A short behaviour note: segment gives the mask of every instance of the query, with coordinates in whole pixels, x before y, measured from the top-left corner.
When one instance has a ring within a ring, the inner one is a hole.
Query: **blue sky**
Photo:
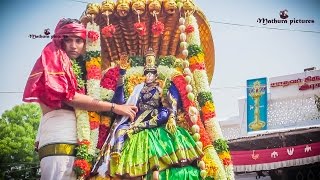
[[[312,1],[284,0],[244,0],[240,1],[234,0],[195,0],[196,3],[204,12],[210,22],[214,39],[216,58],[215,72],[211,86],[213,90],[214,99],[216,104],[217,117],[221,119],[238,114],[237,98],[245,96],[246,92],[245,84],[247,79],[263,77],[271,77],[302,72],[304,68],[314,66],[320,69],[320,53],[319,49],[320,41],[320,33],[311,33],[292,31],[277,30],[221,24],[216,22],[231,23],[271,28],[279,28],[295,30],[301,30],[320,31],[320,2],[316,0]],[[43,48],[51,39],[30,39],[28,34],[43,34],[43,30],[48,28],[53,32],[58,20],[64,17],[79,18],[86,6],[85,3],[67,0],[47,1],[13,1],[0,2],[0,14],[2,18],[1,27],[1,40],[0,49],[2,57],[0,61],[2,69],[0,73],[1,77],[0,84],[0,113],[16,105],[21,103],[22,93],[25,83],[34,63],[39,56]],[[272,24],[262,25],[257,22],[257,18],[279,19],[279,10],[288,9],[289,19],[314,19],[314,24]],[[18,92],[16,93],[4,93],[6,92]],[[91,2],[101,2],[99,1],[87,1]]]

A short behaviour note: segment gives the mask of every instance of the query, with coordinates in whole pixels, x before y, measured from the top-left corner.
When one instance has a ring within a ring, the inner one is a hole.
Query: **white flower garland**
[[[93,79],[89,79],[88,81],[87,79],[87,95],[88,95],[94,98],[95,99],[96,99],[100,100],[101,98],[100,92],[101,94],[100,80]]]
[[[195,84],[198,93],[203,92],[210,92],[210,87],[208,81],[208,77],[205,71],[203,70],[195,70],[193,73]]]
[[[211,119],[207,120],[204,122],[206,130],[209,132],[213,132],[212,133],[208,133],[211,141],[214,142],[215,140],[223,137],[221,130],[221,128],[219,128],[219,124],[217,120],[214,118],[209,118]]]
[[[78,141],[87,140],[91,139],[90,138],[90,130],[89,117],[87,111],[78,109],[75,109],[75,112],[77,120],[77,135]]]
[[[101,100],[110,102],[111,101],[113,97],[115,92],[112,90],[101,87],[100,96],[100,98]]]
[[[87,30],[96,32],[99,36],[97,40],[93,41],[87,36],[86,47],[87,52],[94,51],[101,51],[100,40],[100,29],[98,25],[94,22],[93,23],[89,22],[87,25]],[[87,95],[88,95],[94,98],[94,99],[101,100],[101,95],[100,78],[99,80],[95,79],[88,79],[87,82]],[[90,133],[90,144],[88,149],[88,153],[94,156],[94,158],[97,154],[96,153],[97,150],[96,149],[98,141],[99,130],[99,126],[96,128],[91,130]],[[88,118],[89,123],[90,122],[90,118]]]
[[[175,75],[176,71],[174,68],[170,68],[166,66],[160,65],[159,65],[157,69],[158,75],[161,77],[166,77],[163,79],[167,79],[170,80],[173,75],[174,73]]]
[[[125,78],[127,78],[133,76],[143,76],[144,68],[143,66],[135,66],[137,67],[132,67],[126,71]]]
[[[93,146],[89,146],[88,153],[92,155],[96,155],[97,150],[96,145],[97,147],[99,132],[99,128],[97,128],[90,131],[90,142],[92,145]]]
[[[86,45],[86,50],[87,52],[92,51],[101,51],[100,40],[100,30],[99,26],[95,23],[88,22],[87,25],[87,29],[93,31],[97,32],[99,35],[99,39],[95,41],[94,42],[87,38]]]
[[[194,31],[193,32],[188,34],[187,39],[188,40],[186,40],[188,44],[193,44],[200,45],[201,43],[200,38],[200,34],[198,28],[199,28],[198,25],[197,21],[194,15],[193,14],[186,17],[186,26],[191,25],[194,27]]]

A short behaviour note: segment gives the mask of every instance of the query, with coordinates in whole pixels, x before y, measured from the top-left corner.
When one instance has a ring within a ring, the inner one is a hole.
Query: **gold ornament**
[[[176,12],[177,6],[177,2],[176,4],[175,0],[165,0],[164,3],[164,8],[166,13],[170,14],[174,14]]]
[[[130,0],[119,0],[117,1],[117,5],[116,9],[117,13],[120,17],[124,17],[128,15],[130,8]]]
[[[183,8],[186,13],[191,13],[192,14],[195,10],[195,5],[193,1],[194,0],[185,0],[183,3]]]
[[[135,14],[143,14],[145,10],[145,2],[142,0],[134,0],[132,3],[132,9]]]
[[[93,21],[98,13],[100,12],[100,5],[97,3],[89,3],[87,6],[86,13],[87,17]]]
[[[156,56],[152,48],[150,48],[146,51],[145,56],[145,64],[144,71],[155,71],[156,69]]]
[[[159,0],[151,0],[148,7],[149,7],[149,12],[152,14],[159,14],[161,9],[161,4]]]
[[[102,2],[101,12],[104,14],[111,15],[113,13],[115,6],[114,2],[111,0],[107,0]]]

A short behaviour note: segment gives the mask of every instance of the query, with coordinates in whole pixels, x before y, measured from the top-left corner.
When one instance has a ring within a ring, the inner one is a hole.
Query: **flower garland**
[[[82,110],[77,109],[75,110],[77,121],[77,131],[78,145],[77,150],[76,159],[74,163],[74,170],[78,178],[83,179],[89,175],[93,158],[96,156],[96,148],[98,139],[99,131],[100,115],[94,112],[89,112]],[[100,90],[101,66],[100,49],[99,27],[94,23],[89,22],[87,24],[88,34],[87,32],[86,48],[87,52],[84,58],[86,60],[87,82],[87,93],[88,95],[97,99],[100,99]]]
[[[89,22],[87,25],[87,29],[91,29],[88,31],[88,35],[86,43],[88,53],[86,55],[88,58],[86,63],[87,77],[87,95],[99,100],[101,99],[100,91],[101,87],[100,88],[101,71],[100,40],[99,30],[100,30],[99,26],[94,22]],[[88,150],[88,153],[95,157],[97,153],[97,148],[96,150],[98,139],[99,131],[100,115],[95,112],[88,112],[89,116],[90,130],[91,130],[90,135],[90,143],[91,143]]]
[[[186,31],[185,20],[182,16],[179,20],[180,40],[180,47],[182,48],[183,68],[183,75],[176,75],[173,81],[177,87],[179,91],[180,95],[182,99],[183,108],[188,113],[185,113],[185,118],[192,130],[193,138],[201,149],[205,146],[207,146],[210,144],[210,140],[208,136],[200,119],[199,113],[196,107],[195,93],[197,93],[195,89],[193,89],[194,85],[193,77],[191,71],[189,67],[189,63],[187,59],[189,52],[187,48],[188,44],[186,41],[186,36],[185,29]],[[206,178],[208,173],[206,165],[209,162],[199,161],[198,165],[201,171],[200,174],[202,178]],[[181,10],[181,6],[179,9]]]
[[[214,144],[215,149],[218,154],[221,161],[224,166],[224,172],[226,175],[227,179],[234,179],[234,175],[232,171],[232,163],[230,153],[226,145],[226,141],[223,140],[223,136],[219,125],[215,117],[215,107],[213,101],[212,94],[209,87],[208,78],[206,74],[205,63],[205,56],[202,49],[200,47],[200,39],[198,25],[196,19],[192,14],[187,17],[187,24],[189,28],[194,27],[193,31],[189,33],[187,37],[187,41],[190,45],[188,47],[189,54],[188,56],[191,69],[194,75],[195,87],[197,88],[198,94],[197,100],[201,109],[201,116],[204,123],[209,136],[211,140]],[[208,173],[214,176],[216,175],[209,171]],[[214,151],[214,149],[209,147],[210,151]],[[217,167],[220,164],[216,162]],[[219,147],[226,147],[224,148],[217,148]],[[214,178],[219,180],[220,178]],[[221,179],[223,176],[221,174]]]
[[[88,152],[89,147],[90,143],[88,140],[90,137],[90,128],[89,121],[87,121],[88,117],[88,116],[87,112],[82,110],[76,109],[75,112],[77,120],[77,128],[78,146],[76,149],[77,151],[73,169],[78,177],[83,177],[89,175],[91,167],[90,163],[88,163],[92,161],[93,156],[91,156]],[[83,73],[82,69],[79,64],[75,59],[72,59],[72,69],[76,77],[77,81],[77,92],[84,94],[85,92],[85,81],[81,78],[83,77]]]

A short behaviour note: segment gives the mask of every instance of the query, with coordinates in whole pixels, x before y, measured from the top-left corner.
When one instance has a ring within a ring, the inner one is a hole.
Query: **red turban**
[[[48,43],[43,50],[41,56],[37,60],[27,81],[25,88],[23,97],[23,101],[28,102],[39,102],[44,104],[52,108],[60,108],[62,105],[62,101],[67,100],[72,100],[74,96],[77,89],[77,83],[75,75],[72,70],[72,67],[70,59],[67,55],[63,49],[61,49],[61,44],[64,36],[72,35],[80,37],[86,40],[86,31],[85,27],[81,24],[77,23],[64,24],[65,19],[59,20],[59,22],[55,30],[55,34],[52,42]]]

